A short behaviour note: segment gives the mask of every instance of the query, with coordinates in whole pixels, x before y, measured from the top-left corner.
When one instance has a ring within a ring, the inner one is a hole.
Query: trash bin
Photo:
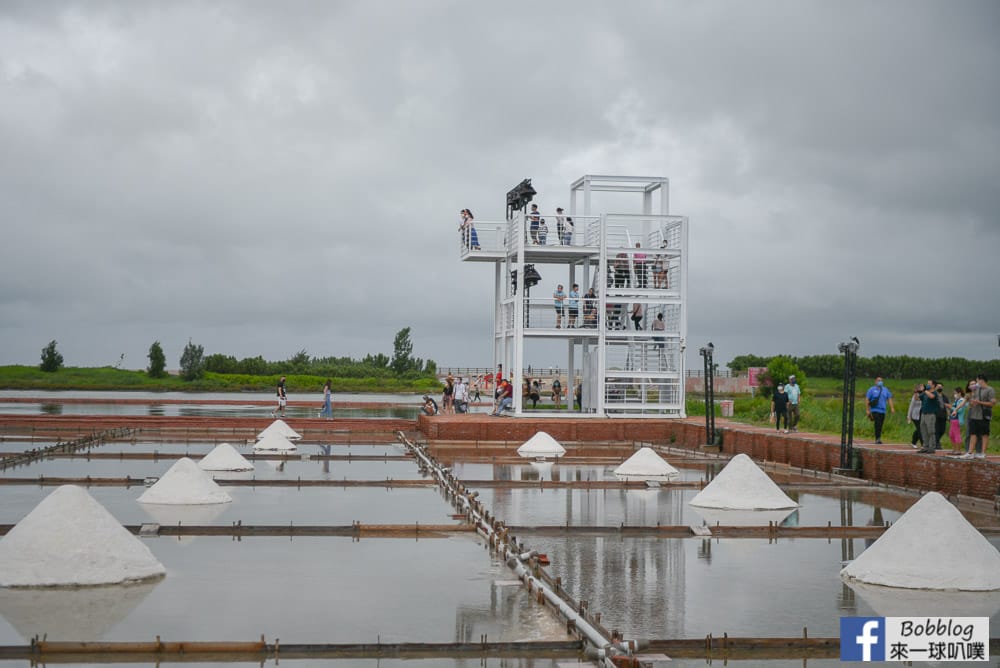
[[[732,417],[734,413],[734,400],[719,400],[720,416],[725,417]]]

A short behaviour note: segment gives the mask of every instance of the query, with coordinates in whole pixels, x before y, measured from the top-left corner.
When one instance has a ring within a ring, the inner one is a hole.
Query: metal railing
[[[571,306],[568,295],[562,307],[557,307],[555,297],[537,297],[523,298],[523,326],[527,329],[598,329],[603,327],[611,331],[622,332],[646,332],[652,337],[667,337],[680,330],[680,306],[676,304],[664,304],[657,302],[647,302],[640,299],[610,297],[603,307],[598,297],[589,297],[585,295],[575,299],[576,307]],[[664,323],[662,329],[653,327],[657,321]]]
[[[461,254],[463,258],[470,253],[482,252],[501,253],[506,250],[506,221],[498,222],[485,221],[481,222],[472,221],[472,223],[460,227],[458,231],[459,235]]]

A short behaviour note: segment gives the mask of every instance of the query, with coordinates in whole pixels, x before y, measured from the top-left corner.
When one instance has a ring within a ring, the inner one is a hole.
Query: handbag
[[[869,407],[874,408],[878,406],[882,396],[882,389],[880,388],[878,396],[874,398],[869,399]]]

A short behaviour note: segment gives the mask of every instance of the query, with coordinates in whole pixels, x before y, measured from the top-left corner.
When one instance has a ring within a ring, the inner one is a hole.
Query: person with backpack
[[[881,440],[887,405],[894,415],[895,409],[892,400],[893,396],[892,392],[884,386],[883,377],[877,376],[874,384],[866,393],[866,412],[868,419],[874,423],[875,444],[883,444]]]

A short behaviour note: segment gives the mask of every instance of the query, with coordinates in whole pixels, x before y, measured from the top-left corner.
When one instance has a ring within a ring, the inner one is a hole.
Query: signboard
[[[765,367],[747,367],[748,381],[748,387],[760,387],[759,379],[768,369]]]

